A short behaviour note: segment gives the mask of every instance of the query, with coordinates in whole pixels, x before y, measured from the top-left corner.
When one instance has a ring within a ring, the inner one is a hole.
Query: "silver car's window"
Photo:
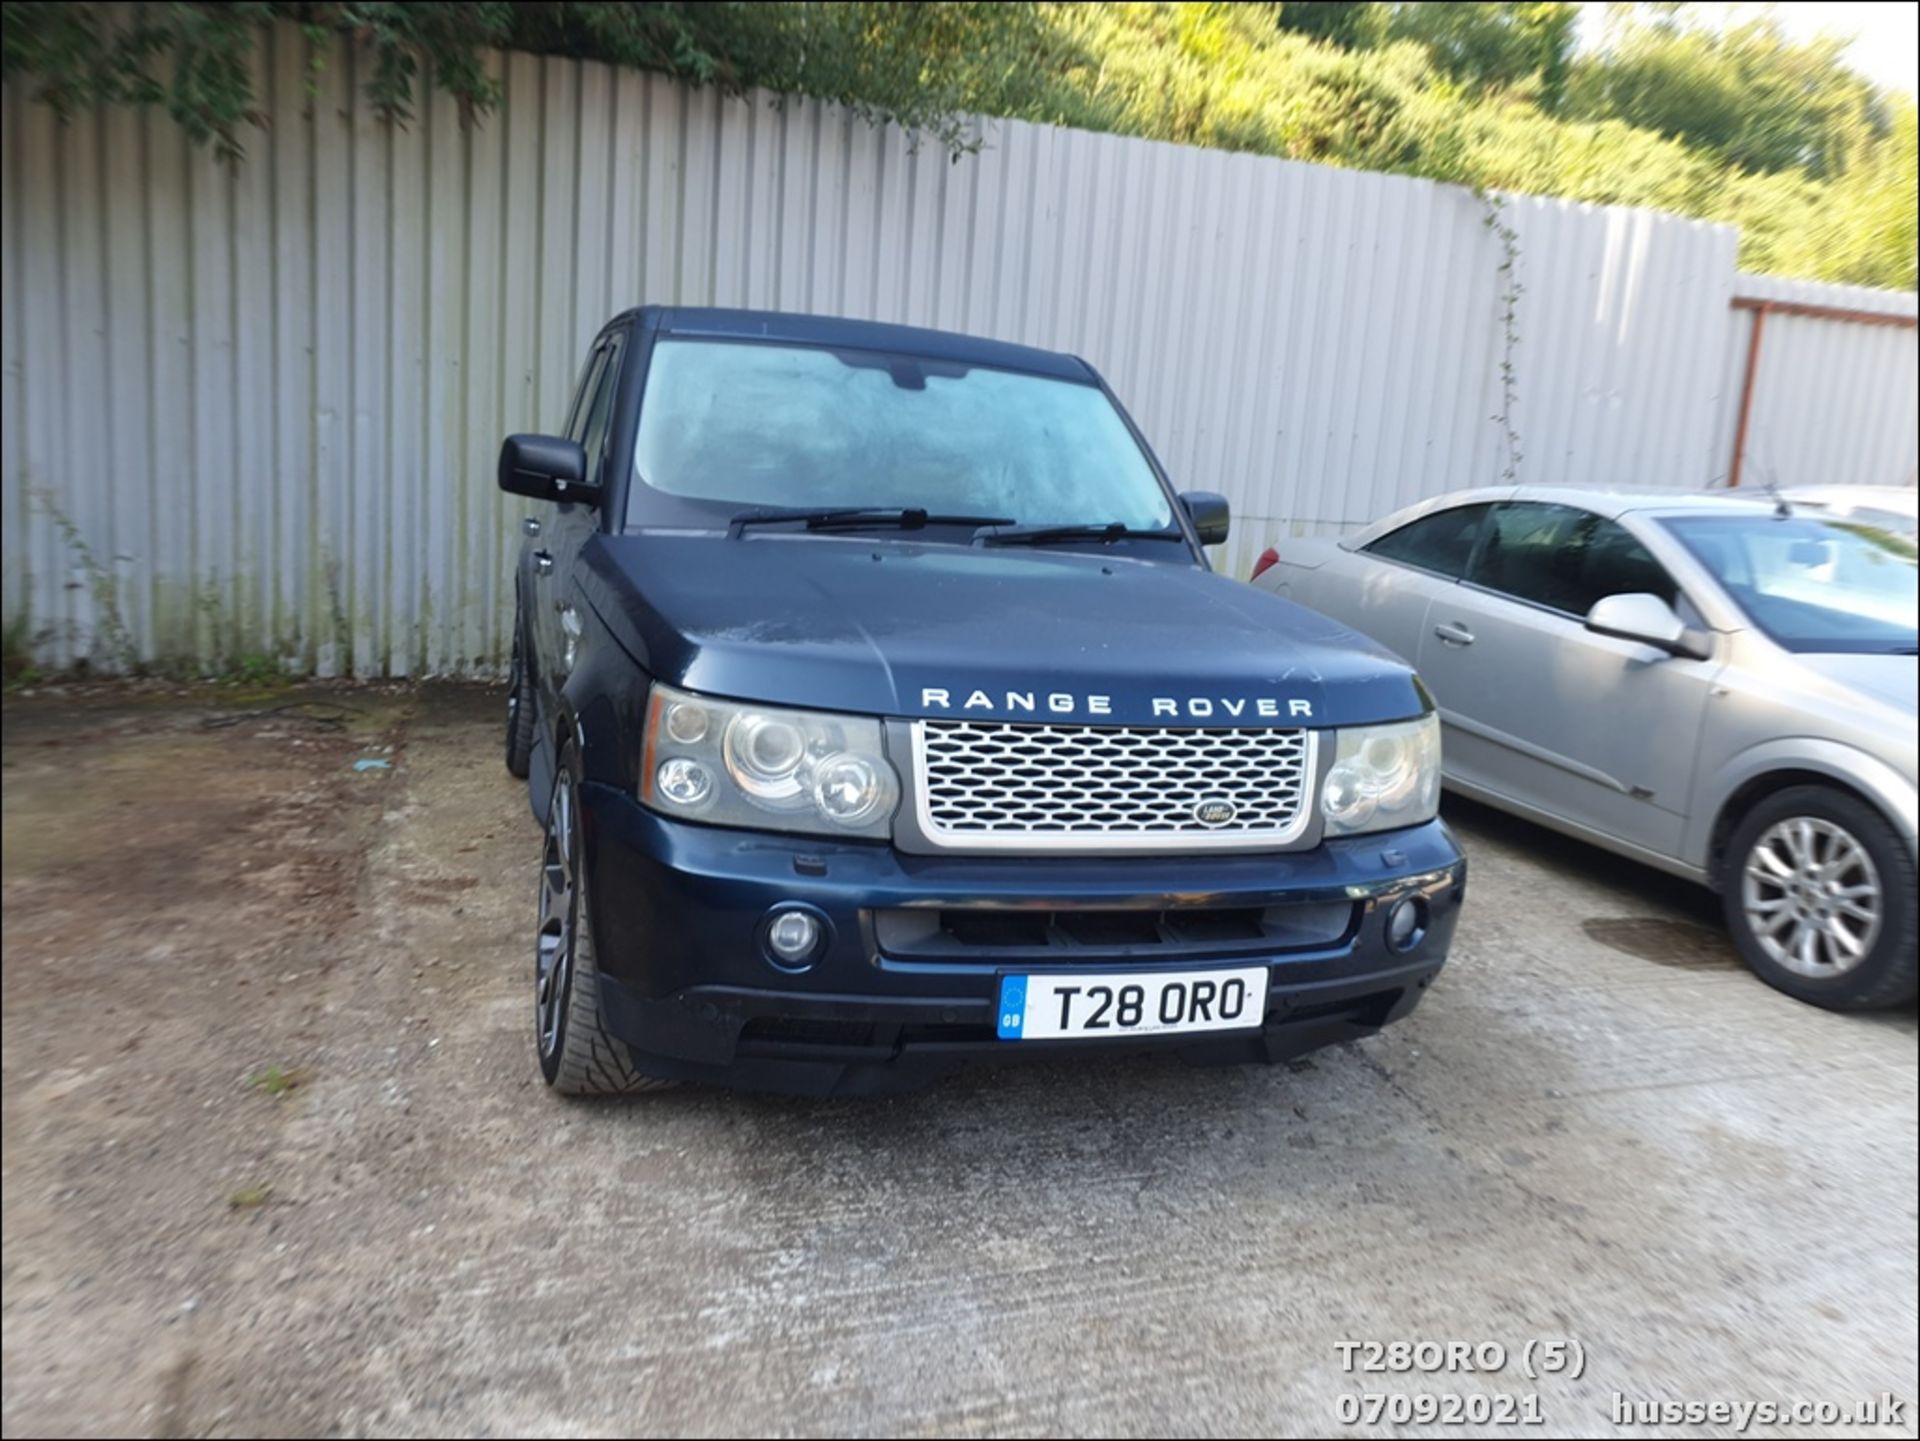
[[[1365,548],[1365,552],[1455,579],[1465,576],[1484,519],[1491,507],[1485,503],[1446,509],[1425,515],[1378,538]]]
[[[888,354],[784,344],[665,339],[654,348],[641,405],[628,524],[655,524],[699,501],[722,514],[745,507],[918,507],[937,512],[999,516],[1027,524],[1121,522],[1132,528],[1165,530],[1174,524],[1169,500],[1146,456],[1106,393],[1094,385],[1044,376]]]
[[[1917,601],[1915,545],[1911,540],[1867,523],[1802,515],[1685,516],[1663,520],[1755,625],[1786,649],[1803,652],[1912,653],[1916,645]]]
[[[1673,580],[1640,541],[1618,523],[1577,507],[1516,501],[1496,508],[1468,578],[1478,586],[1582,618],[1600,600],[1615,594],[1649,592],[1674,605],[1678,590]]]

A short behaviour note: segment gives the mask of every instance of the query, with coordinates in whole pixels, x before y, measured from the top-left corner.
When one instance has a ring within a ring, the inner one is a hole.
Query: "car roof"
[[[676,306],[643,308],[633,313],[656,320],[662,334],[743,340],[780,341],[835,348],[880,351],[967,365],[978,365],[1083,382],[1097,381],[1096,372],[1078,357],[1015,344],[939,330],[825,316],[770,311]]]
[[[1637,512],[1668,515],[1689,514],[1772,513],[1777,503],[1763,491],[1735,494],[1727,491],[1651,486],[1578,487],[1534,484],[1482,487],[1449,492],[1406,507],[1374,522],[1361,531],[1341,538],[1342,546],[1358,550],[1388,532],[1430,512],[1470,504],[1509,501],[1528,501],[1574,506],[1611,518]]]

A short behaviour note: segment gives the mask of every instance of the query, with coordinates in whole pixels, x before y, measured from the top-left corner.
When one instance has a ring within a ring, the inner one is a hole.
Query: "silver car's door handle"
[[[1435,627],[1434,634],[1445,643],[1461,646],[1471,645],[1475,638],[1472,632],[1464,626],[1457,623],[1445,623]]]
[[[524,534],[530,537],[536,537],[541,534],[542,526],[540,520],[534,517],[528,516],[523,519],[522,525]]]
[[[552,573],[554,566],[554,560],[551,553],[543,549],[534,552],[533,557],[537,572],[541,575],[547,575]]]

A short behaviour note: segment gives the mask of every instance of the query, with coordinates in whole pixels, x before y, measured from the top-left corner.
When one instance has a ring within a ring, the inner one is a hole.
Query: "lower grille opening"
[[[1386,1019],[1403,994],[1402,987],[1360,998],[1295,1007],[1268,1014],[1268,1021],[1276,1019],[1289,1023],[1335,1018],[1349,1021],[1358,1026],[1377,1028],[1386,1024]]]
[[[1046,913],[943,911],[938,913],[939,929],[963,947],[1022,947],[1047,945],[1047,917]]]
[[[902,1027],[899,1038],[902,1045],[951,1044],[998,1044],[998,1038],[994,1026],[945,1023],[930,1023]]]
[[[1330,946],[1352,936],[1359,907],[1346,901],[1258,907],[1179,907],[1160,909],[1087,909],[901,908],[874,912],[875,936],[882,954],[908,959],[1012,959],[1016,956],[1061,961],[1094,959],[1103,956],[1157,958],[1282,952]]]
[[[1265,912],[1257,909],[1219,909],[1215,910],[1194,910],[1167,913],[1169,926],[1182,941],[1197,944],[1231,941],[1258,941],[1266,938]]]
[[[797,1044],[864,1047],[873,1044],[875,1028],[872,1023],[796,1017],[758,1017],[747,1021],[740,1034],[740,1043],[744,1048],[757,1043],[770,1045]]]
[[[1087,911],[1056,913],[1054,923],[1064,935],[1074,943],[1091,947],[1149,945],[1159,944],[1164,940],[1163,913],[1130,911]]]

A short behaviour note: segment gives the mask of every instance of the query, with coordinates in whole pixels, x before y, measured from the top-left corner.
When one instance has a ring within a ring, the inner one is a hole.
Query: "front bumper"
[[[604,1023],[648,1074],[814,1094],[891,1089],[924,1081],[971,1059],[1031,1057],[1072,1050],[1171,1048],[1197,1062],[1275,1061],[1371,1032],[1411,1011],[1445,960],[1465,886],[1465,861],[1443,823],[1336,841],[1294,853],[1107,858],[911,856],[885,846],[712,828],[664,820],[618,789],[590,783],[582,788],[584,835]],[[1271,978],[1265,1022],[1260,1032],[1051,1042],[999,1040],[995,1024],[1000,976],[1041,971],[1177,970],[1266,963]],[[814,909],[827,930],[816,960],[804,972],[786,972],[767,959],[760,940],[770,908],[797,902]],[[1411,946],[1389,946],[1385,917],[1397,900],[1418,900],[1422,926]]]

